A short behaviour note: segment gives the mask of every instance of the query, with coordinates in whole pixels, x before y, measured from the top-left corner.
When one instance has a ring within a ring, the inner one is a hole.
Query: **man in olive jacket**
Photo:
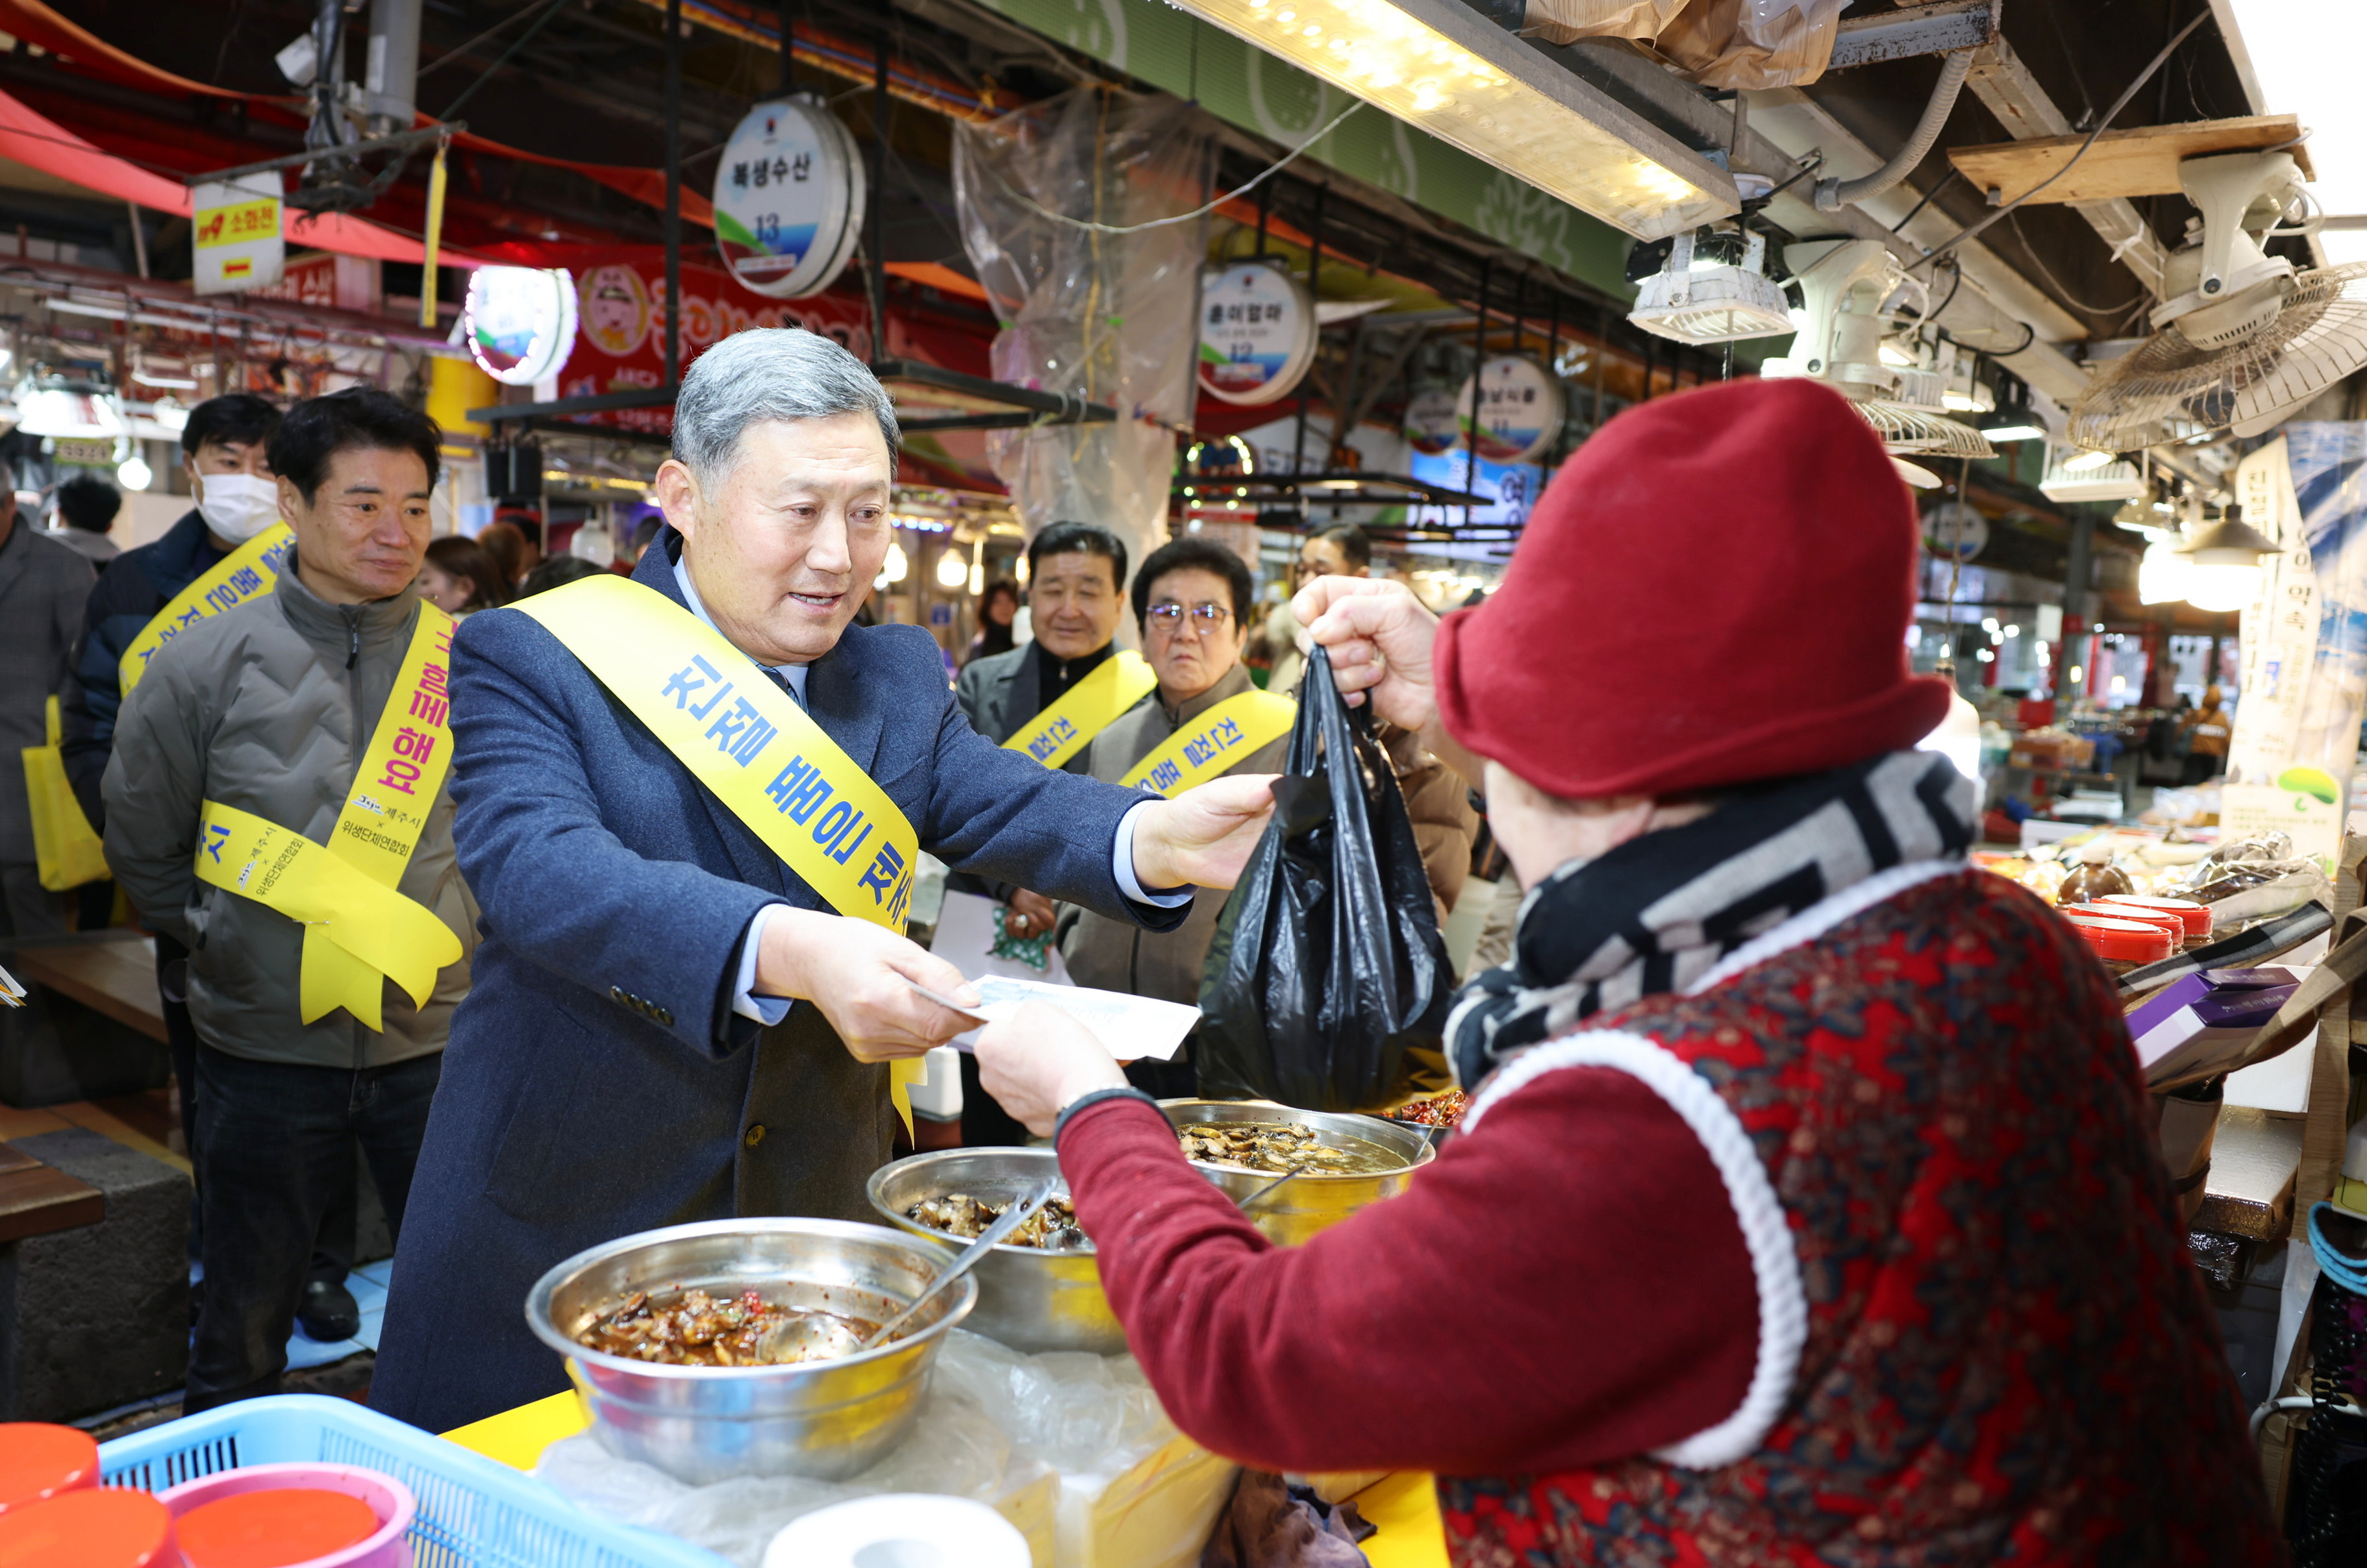
[[[395,891],[432,912],[459,937],[462,959],[442,969],[425,1008],[391,983],[382,986],[380,1030],[339,1007],[306,1024],[299,1009],[304,927],[260,901],[198,879],[194,867],[207,800],[327,843],[425,612],[412,586],[425,554],[441,437],[436,423],[379,390],[361,388],[299,404],[270,440],[269,459],[298,547],[275,592],[201,622],[176,637],[122,705],[103,784],[108,863],[145,920],[190,949],[187,998],[198,1034],[198,1168],[206,1284],[188,1374],[187,1411],[277,1392],[325,1197],[359,1141],[391,1226],[399,1232],[454,1005],[467,991],[475,909],[455,861],[448,793],[438,788]]]

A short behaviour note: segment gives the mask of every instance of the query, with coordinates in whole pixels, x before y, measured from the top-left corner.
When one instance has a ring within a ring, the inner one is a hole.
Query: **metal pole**
[[[1467,494],[1476,493],[1477,469],[1476,433],[1482,394],[1481,373],[1486,360],[1489,308],[1493,260],[1492,255],[1483,258],[1477,305],[1474,344],[1475,355],[1472,376],[1473,397],[1464,437],[1467,468],[1463,488]],[[1470,502],[1463,502],[1463,526],[1467,531],[1470,526]]]
[[[680,380],[681,285],[681,50],[682,29],[680,0],[667,0],[665,11],[664,109],[665,213],[664,218],[666,321],[664,356],[665,384],[670,390],[678,388]]]
[[[1255,258],[1262,260],[1267,255],[1267,231],[1272,190],[1277,182],[1269,178],[1259,186],[1257,213]]]
[[[868,275],[873,332],[872,358],[875,362],[887,356],[884,238],[884,206],[887,183],[889,57],[887,35],[883,32],[877,38],[872,106],[875,159],[874,177],[869,197]]]
[[[792,6],[796,0],[780,0],[776,9],[780,49],[779,70],[779,91],[785,96],[795,89],[795,81]]]
[[[1552,289],[1550,294],[1549,329],[1546,365],[1548,377],[1557,389],[1562,385],[1558,368],[1558,338],[1561,326],[1561,298],[1557,289]],[[1557,430],[1552,443],[1548,445],[1544,455],[1549,461],[1557,459],[1563,431]],[[1564,429],[1567,423],[1567,397],[1565,393]]]
[[[1525,271],[1515,275],[1511,317],[1512,335],[1512,353],[1516,355],[1521,352],[1523,341],[1523,332],[1525,299]]]
[[[1323,238],[1327,186],[1318,185],[1315,189],[1306,281],[1310,299],[1317,297]],[[1310,358],[1308,375],[1302,378],[1297,413],[1293,476],[1305,472],[1304,449],[1309,407],[1313,364]],[[1311,325],[1319,356],[1320,321]],[[1326,472],[1330,468],[1328,447],[1325,460],[1320,468]]]

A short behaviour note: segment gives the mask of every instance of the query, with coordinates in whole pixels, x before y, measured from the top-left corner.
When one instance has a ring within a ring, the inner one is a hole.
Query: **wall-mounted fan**
[[[2170,256],[2164,276],[2169,297],[2150,314],[2156,334],[2101,369],[2071,413],[2069,438],[2083,448],[2118,452],[2225,431],[2247,436],[2268,429],[2367,363],[2367,263],[2297,272],[2290,261],[2264,254],[2263,241],[2304,197],[2302,175],[2289,152],[2221,153],[2188,159],[2180,165],[2180,185],[2199,213],[2189,220],[2186,243]]]

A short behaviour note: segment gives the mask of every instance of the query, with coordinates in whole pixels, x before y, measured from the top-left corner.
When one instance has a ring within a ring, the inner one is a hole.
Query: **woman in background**
[[[478,610],[504,605],[511,597],[508,585],[493,558],[479,542],[465,536],[439,536],[429,543],[418,582],[421,596],[456,616],[465,616]]]
[[[1008,581],[997,581],[987,587],[980,606],[980,628],[970,644],[964,664],[983,657],[1010,651],[1015,647],[1013,627],[1019,603],[1017,587]]]

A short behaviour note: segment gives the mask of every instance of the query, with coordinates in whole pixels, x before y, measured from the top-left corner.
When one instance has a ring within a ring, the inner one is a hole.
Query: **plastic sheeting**
[[[1686,0],[1527,0],[1522,34],[1561,46],[1590,37],[1608,37],[1651,41],[1682,7]]]
[[[1207,199],[1213,145],[1192,105],[1088,85],[982,124],[956,123],[954,184],[964,244],[1002,325],[991,350],[995,378],[1045,390],[1077,393],[1119,411],[1116,423],[989,432],[988,456],[1032,536],[1057,520],[1098,523],[1124,538],[1137,563],[1163,536],[1174,462],[1174,432],[1187,423],[1197,346],[1197,277],[1207,243],[1204,218],[1119,235],[1082,228],[1061,218],[1121,227],[1188,214]]]
[[[2270,784],[2288,767],[2319,768],[2338,783],[2339,797],[2346,806],[2367,697],[2367,422],[2289,423],[2279,437],[2247,457],[2236,470],[2235,486],[2246,520],[2282,547],[2283,554],[2264,558],[2261,591],[2242,621],[2243,674],[2229,751],[2228,782]]]
[[[1829,62],[1840,15],[1849,0],[1693,0],[1658,38],[1656,47],[1701,85],[1719,89],[1761,90],[1806,84],[1819,79]]]

